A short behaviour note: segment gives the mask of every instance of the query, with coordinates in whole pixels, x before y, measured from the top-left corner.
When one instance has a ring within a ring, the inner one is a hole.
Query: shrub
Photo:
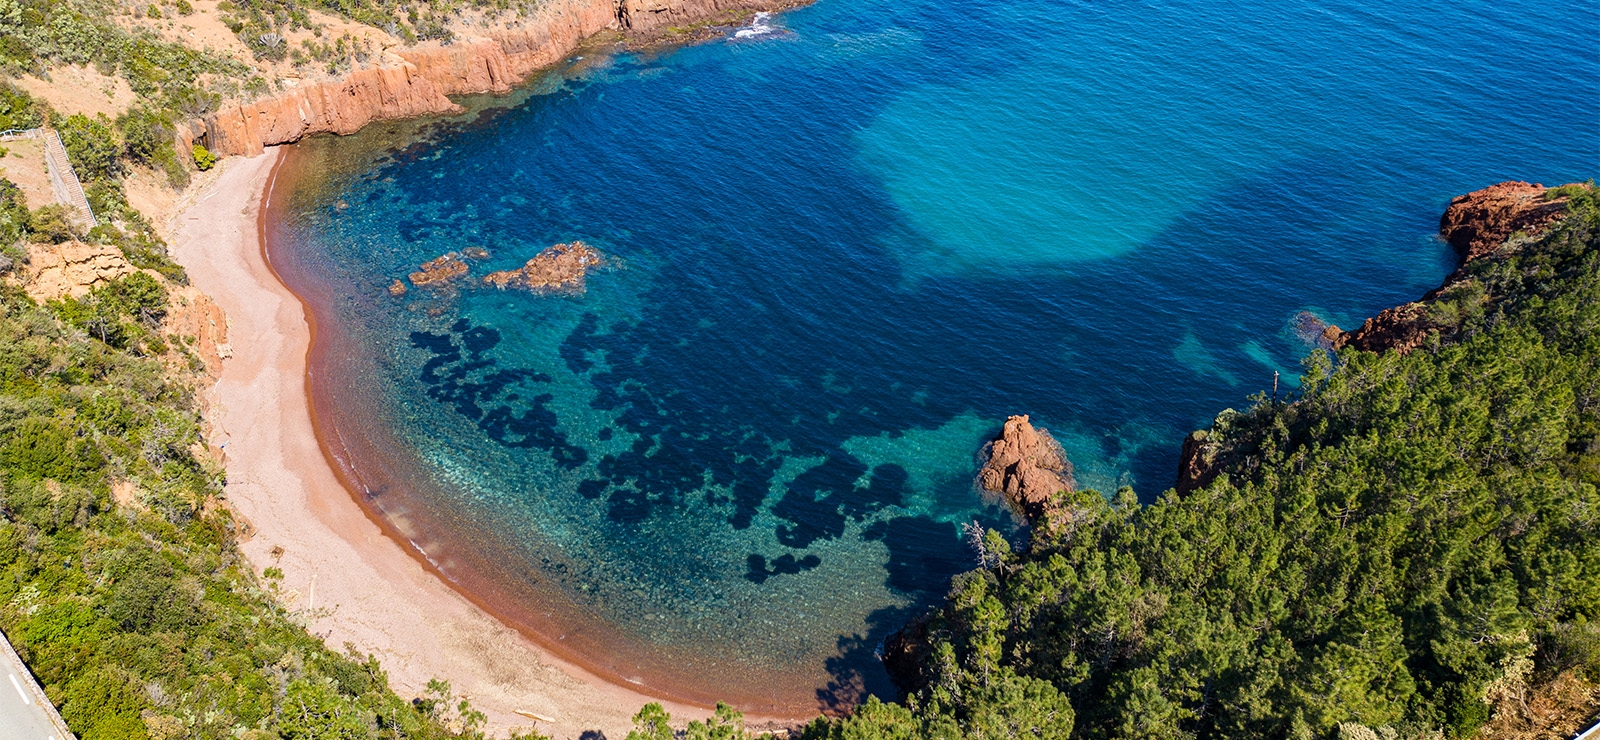
[[[104,464],[104,460],[88,441],[78,438],[56,421],[34,417],[25,420],[6,435],[10,438],[0,450],[0,463],[21,475],[32,478],[89,482]]]
[[[18,89],[7,83],[0,82],[0,131],[15,129],[29,129],[42,125],[44,105],[24,91]]]
[[[58,132],[69,157],[79,176],[87,180],[112,178],[119,174],[119,156],[123,149],[114,124],[102,113],[91,119],[81,114],[73,114],[65,119]]]
[[[217,160],[216,156],[200,144],[194,144],[192,153],[194,161],[197,168],[201,171],[206,171],[215,166]]]
[[[53,244],[67,241],[77,235],[78,229],[74,223],[72,209],[64,204],[50,204],[36,209],[29,214],[27,230],[36,241]]]
[[[151,163],[160,152],[171,148],[174,134],[171,114],[164,111],[156,111],[143,107],[136,107],[118,117],[116,123],[122,134],[126,153],[132,159],[145,163]]]
[[[0,178],[0,245],[11,245],[27,235],[30,215],[26,207],[24,197],[19,187],[7,179]]]

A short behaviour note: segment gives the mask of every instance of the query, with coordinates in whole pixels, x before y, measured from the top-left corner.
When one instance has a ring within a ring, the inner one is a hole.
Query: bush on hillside
[[[63,204],[49,204],[36,209],[29,214],[27,227],[30,237],[37,242],[55,244],[67,241],[75,237],[79,230],[74,220],[75,214],[71,208]]]
[[[208,150],[203,146],[197,143],[193,147],[192,154],[197,170],[206,171],[214,167],[217,161],[216,157]]]
[[[90,181],[117,177],[120,173],[119,158],[122,152],[122,144],[116,128],[104,114],[98,114],[92,118],[79,114],[73,114],[59,123],[58,132],[72,165],[80,179]]]

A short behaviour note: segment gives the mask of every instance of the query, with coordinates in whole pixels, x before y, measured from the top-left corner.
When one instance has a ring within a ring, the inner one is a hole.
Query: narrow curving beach
[[[626,734],[630,716],[653,698],[606,682],[554,657],[477,608],[423,568],[370,521],[335,476],[317,443],[306,395],[306,357],[312,333],[299,300],[281,284],[263,258],[258,224],[281,152],[275,148],[258,157],[229,159],[211,185],[195,191],[170,225],[174,257],[188,270],[191,280],[226,312],[232,351],[217,385],[209,391],[211,443],[225,454],[228,505],[245,524],[241,548],[259,572],[270,566],[283,570],[282,603],[311,618],[307,627],[331,646],[353,645],[357,652],[377,654],[401,696],[421,696],[429,679],[443,678],[489,717],[492,731],[537,725],[539,731],[567,738],[595,729],[612,738]],[[668,705],[675,716],[707,716],[702,708]]]

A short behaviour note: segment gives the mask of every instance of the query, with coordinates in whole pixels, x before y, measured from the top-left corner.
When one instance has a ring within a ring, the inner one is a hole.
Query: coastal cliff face
[[[509,92],[535,70],[550,66],[575,49],[584,38],[609,28],[636,35],[710,18],[727,11],[790,7],[796,3],[771,0],[552,0],[519,27],[493,30],[485,37],[462,39],[447,46],[433,43],[386,53],[386,63],[355,71],[338,81],[309,85],[246,104],[235,105],[213,113],[201,122],[210,149],[216,154],[254,156],[268,146],[289,143],[317,133],[351,134],[375,120],[459,113],[462,109],[447,96]]]
[[[1393,349],[1405,353],[1421,345],[1431,333],[1442,328],[1430,316],[1428,304],[1467,280],[1463,269],[1468,263],[1500,250],[1514,234],[1520,233],[1530,238],[1538,236],[1564,215],[1568,199],[1547,197],[1548,188],[1538,184],[1514,181],[1501,183],[1455,198],[1441,217],[1439,236],[1453,247],[1461,257],[1461,263],[1442,285],[1418,301],[1388,309],[1367,320],[1354,331],[1331,333],[1333,348],[1352,347],[1359,350],[1377,352]]]
[[[1546,199],[1547,188],[1540,185],[1517,181],[1501,183],[1455,198],[1440,219],[1440,236],[1460,253],[1464,263],[1500,248],[1515,232],[1522,231],[1531,237],[1536,236],[1564,215],[1567,198]]]

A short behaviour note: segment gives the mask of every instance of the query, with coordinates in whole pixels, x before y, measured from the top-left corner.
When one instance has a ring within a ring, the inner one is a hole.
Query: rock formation
[[[78,298],[88,293],[94,288],[137,271],[124,257],[120,249],[116,246],[69,241],[58,244],[29,244],[28,263],[20,276],[25,292],[36,301],[43,302],[68,297]]]
[[[513,287],[535,290],[583,290],[587,273],[603,264],[602,254],[580,241],[554,245],[545,249],[517,269],[491,273],[484,278],[485,283],[501,289]]]
[[[1565,214],[1566,198],[1546,199],[1546,188],[1541,185],[1522,182],[1503,182],[1453,199],[1440,220],[1439,235],[1461,255],[1463,264],[1500,248],[1514,232],[1521,231],[1531,236],[1537,235]]]
[[[424,263],[418,271],[410,274],[409,279],[413,285],[420,287],[428,285],[442,285],[467,274],[469,268],[457,252],[451,252]],[[393,286],[390,287],[391,293],[393,293]]]
[[[1421,300],[1388,309],[1365,321],[1360,328],[1338,334],[1332,341],[1333,348],[1351,347],[1365,351],[1380,352],[1390,349],[1407,352],[1421,345],[1434,330],[1441,329],[1428,319],[1427,303],[1468,278],[1463,268],[1469,263],[1500,250],[1514,233],[1520,232],[1530,237],[1539,235],[1565,214],[1566,198],[1547,198],[1545,186],[1523,182],[1503,182],[1453,199],[1441,218],[1439,235],[1453,247],[1461,257],[1460,266],[1440,286]]]
[[[29,244],[27,263],[12,274],[32,300],[42,303],[69,297],[81,298],[98,287],[140,271],[130,264],[117,246],[68,241],[58,244]],[[160,331],[171,339],[182,337],[179,342],[201,359],[204,366],[200,373],[213,380],[220,375],[222,361],[232,355],[227,333],[228,323],[223,311],[197,287],[172,283],[155,271],[143,270],[169,291],[169,305],[161,321]],[[168,365],[182,373],[194,370],[182,352],[172,352],[163,356]]]
[[[1186,494],[1204,487],[1217,477],[1220,467],[1217,463],[1217,445],[1209,440],[1209,432],[1205,430],[1198,430],[1191,433],[1185,438],[1180,455],[1179,473],[1175,488],[1178,494]]]
[[[608,28],[638,35],[740,9],[774,10],[799,4],[790,0],[553,0],[542,4],[517,27],[493,30],[487,37],[461,38],[446,46],[436,42],[385,52],[385,61],[377,66],[356,70],[341,79],[288,90],[253,102],[229,106],[206,117],[188,139],[204,134],[207,147],[217,154],[255,156],[268,146],[292,142],[317,133],[351,134],[374,120],[457,113],[463,110],[446,96],[509,92],[532,72],[555,63],[578,46],[582,39]]]
[[[1043,429],[1032,426],[1027,415],[1008,417],[999,438],[988,444],[988,459],[980,470],[979,479],[984,490],[1004,495],[1009,502],[1032,520],[1039,520],[1055,508],[1056,493],[1076,490],[1072,467],[1058,443]]]

